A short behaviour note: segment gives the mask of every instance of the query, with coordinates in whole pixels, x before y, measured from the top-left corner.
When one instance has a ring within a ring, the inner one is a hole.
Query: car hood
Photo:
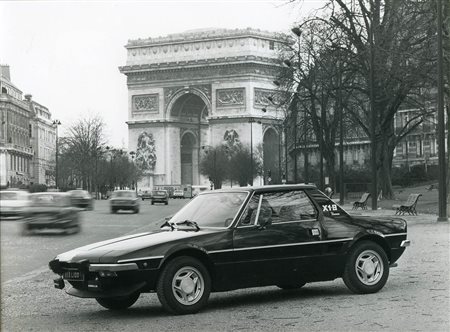
[[[130,257],[138,258],[143,257],[164,255],[167,245],[172,247],[174,242],[179,242],[186,243],[186,239],[191,239],[208,234],[215,231],[207,230],[191,231],[159,231],[142,233],[120,237],[104,241],[95,243],[78,248],[59,255],[55,258],[60,261],[67,262],[76,262],[87,259],[91,263],[114,263],[122,259],[127,259]]]
[[[405,220],[401,218],[393,217],[388,217],[360,216],[352,215],[353,222],[352,223],[357,225],[366,229],[370,229],[382,232],[384,234],[401,233],[407,231],[407,225]]]

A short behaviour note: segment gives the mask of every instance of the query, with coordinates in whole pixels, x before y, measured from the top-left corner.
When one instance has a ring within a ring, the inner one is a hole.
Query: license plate
[[[65,271],[63,275],[64,279],[69,280],[83,281],[84,280],[84,276],[82,272],[78,271]]]

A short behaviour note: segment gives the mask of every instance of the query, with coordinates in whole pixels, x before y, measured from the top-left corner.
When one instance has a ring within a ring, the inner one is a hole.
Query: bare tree
[[[104,121],[98,117],[86,119],[80,120],[70,127],[68,131],[68,135],[62,139],[63,144],[61,152],[62,162],[60,166],[65,166],[58,168],[66,175],[64,181],[72,186],[81,187],[91,191],[95,191],[95,182],[98,176],[98,166],[99,152],[105,144],[104,133]],[[71,178],[69,181],[67,177]]]

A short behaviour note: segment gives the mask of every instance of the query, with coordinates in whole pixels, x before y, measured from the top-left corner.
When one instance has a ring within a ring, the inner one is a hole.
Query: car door
[[[266,285],[281,282],[285,279],[293,277],[297,278],[308,271],[309,266],[313,263],[312,257],[321,253],[318,245],[322,235],[317,210],[303,190],[287,191],[261,192],[254,195],[249,203],[233,233],[234,258],[239,279],[246,285]]]

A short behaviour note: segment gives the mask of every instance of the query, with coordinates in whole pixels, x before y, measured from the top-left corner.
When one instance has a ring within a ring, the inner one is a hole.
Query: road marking
[[[2,282],[2,286],[6,286],[13,283],[18,283],[22,282],[27,281],[45,272],[49,271],[49,270],[48,266],[43,266],[30,272],[24,274],[24,275]]]

